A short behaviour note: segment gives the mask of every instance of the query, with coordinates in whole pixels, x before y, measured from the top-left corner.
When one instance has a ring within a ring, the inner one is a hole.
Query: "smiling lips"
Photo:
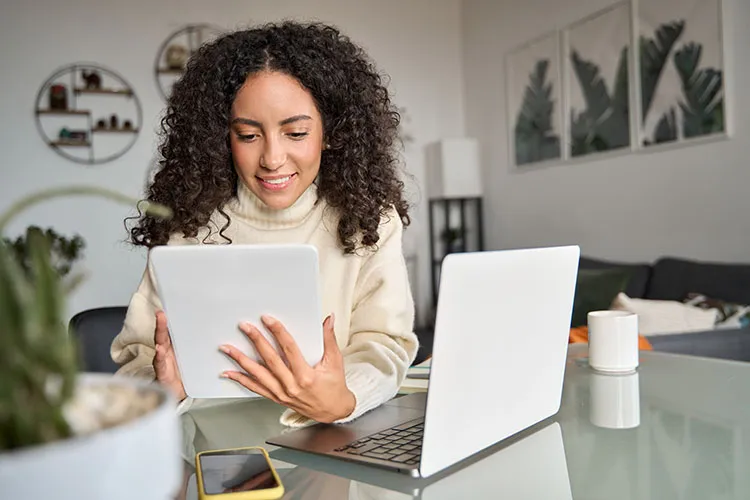
[[[288,187],[293,181],[298,174],[294,173],[289,175],[284,176],[264,177],[266,178],[255,176],[258,180],[260,185],[264,188],[271,191],[279,191],[284,189]]]

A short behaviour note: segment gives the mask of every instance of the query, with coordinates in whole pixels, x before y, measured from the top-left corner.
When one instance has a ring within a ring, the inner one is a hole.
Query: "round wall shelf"
[[[212,25],[203,23],[186,25],[170,34],[159,48],[154,65],[154,71],[157,87],[162,98],[166,100],[175,81],[183,74],[188,60],[202,45],[222,33],[221,29]]]
[[[142,127],[142,112],[140,102],[132,87],[123,77],[112,70],[95,63],[74,63],[58,69],[44,82],[37,94],[35,112],[37,128],[45,143],[61,156],[75,162],[89,165],[106,163],[122,156],[133,146]]]

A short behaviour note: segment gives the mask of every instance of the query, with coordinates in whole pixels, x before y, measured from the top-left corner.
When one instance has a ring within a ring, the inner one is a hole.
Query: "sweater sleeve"
[[[387,218],[381,229],[381,236],[377,250],[364,260],[356,286],[350,325],[350,335],[348,343],[342,350],[344,360],[346,383],[357,399],[355,409],[349,416],[335,423],[343,423],[353,420],[395,396],[407,372],[417,353],[418,339],[413,329],[415,309],[402,247],[403,224],[394,210]],[[286,410],[280,419],[283,424],[296,427],[308,425],[314,422],[291,410]]]
[[[154,333],[155,329],[155,314],[162,306],[153,284],[153,280],[148,264],[136,292],[131,297],[122,329],[114,339],[110,351],[113,361],[120,366],[116,374],[147,378],[153,380],[155,376],[152,364],[155,353]]]

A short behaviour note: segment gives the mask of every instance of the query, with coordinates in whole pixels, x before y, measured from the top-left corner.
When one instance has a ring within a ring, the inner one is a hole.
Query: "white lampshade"
[[[428,144],[426,151],[426,165],[427,169],[426,178],[427,190],[429,198],[459,198],[478,197],[482,195],[478,140],[472,138],[449,138]]]

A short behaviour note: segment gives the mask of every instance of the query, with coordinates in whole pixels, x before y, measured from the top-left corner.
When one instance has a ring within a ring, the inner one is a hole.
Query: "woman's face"
[[[311,95],[297,80],[283,73],[266,71],[250,76],[239,91],[233,104],[230,135],[232,155],[238,174],[247,187],[271,209],[284,209],[290,207],[311,184],[319,173],[323,140],[323,125],[321,117]]]

